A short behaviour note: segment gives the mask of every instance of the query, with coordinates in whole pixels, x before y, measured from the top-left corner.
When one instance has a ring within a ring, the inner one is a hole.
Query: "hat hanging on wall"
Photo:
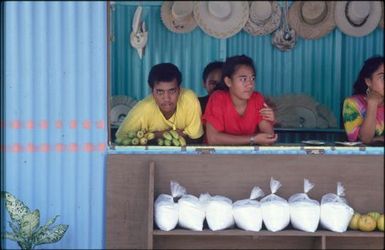
[[[132,98],[127,96],[120,95],[118,96],[112,96],[110,102],[111,102],[110,121],[112,125],[114,125],[119,126],[131,108],[132,108],[136,105],[137,101]]]
[[[382,11],[381,20],[380,18],[379,27],[383,29],[384,29],[384,10],[385,12],[384,8],[384,4],[381,0]]]
[[[249,17],[249,5],[247,1],[199,1],[194,4],[194,16],[197,23],[203,31],[209,35],[219,39],[223,39],[228,38],[238,33],[243,28],[247,21]]]
[[[288,14],[288,21],[291,27],[295,30],[297,35],[305,39],[318,39],[332,31],[336,26],[334,18],[335,6],[335,1],[294,1],[290,7]]]
[[[278,28],[280,23],[281,15],[281,10],[277,2],[278,1],[252,1],[249,12],[249,18],[244,27],[245,31],[252,35],[264,35],[269,34]]]
[[[191,1],[164,1],[161,7],[161,18],[164,24],[170,31],[178,33],[187,33],[192,31],[196,28],[197,24],[193,16],[193,9],[194,3]]]
[[[359,37],[367,35],[373,31],[379,24],[382,14],[381,1],[342,1],[340,2],[336,2],[335,13],[335,19],[337,27],[344,33],[351,36]]]

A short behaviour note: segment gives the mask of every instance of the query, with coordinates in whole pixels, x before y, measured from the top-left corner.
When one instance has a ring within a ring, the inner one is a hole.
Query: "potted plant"
[[[48,221],[44,226],[40,226],[40,213],[38,209],[31,212],[29,208],[25,204],[10,193],[2,191],[1,194],[1,198],[5,200],[6,209],[10,215],[11,221],[8,222],[13,232],[2,232],[1,238],[5,239],[9,239],[17,242],[21,249],[34,249],[38,245],[58,242],[64,235],[68,228],[68,225],[61,224],[53,226],[58,216],[58,215]]]

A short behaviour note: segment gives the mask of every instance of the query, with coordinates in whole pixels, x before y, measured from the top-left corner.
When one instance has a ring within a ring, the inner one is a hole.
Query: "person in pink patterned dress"
[[[384,56],[375,56],[366,60],[354,85],[354,90],[353,95],[344,100],[343,109],[343,118],[345,130],[349,141],[361,141],[366,144],[384,144]]]

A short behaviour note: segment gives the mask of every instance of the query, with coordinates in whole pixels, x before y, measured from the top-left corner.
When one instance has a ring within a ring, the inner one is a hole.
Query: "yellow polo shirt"
[[[193,91],[181,88],[177,103],[177,108],[175,113],[167,120],[161,112],[152,95],[152,94],[137,103],[129,112],[116,133],[116,138],[123,138],[130,131],[136,131],[145,129],[147,131],[160,131],[172,129],[181,129],[188,136],[192,139],[197,139],[203,135],[203,130],[201,120],[201,110],[199,100]]]

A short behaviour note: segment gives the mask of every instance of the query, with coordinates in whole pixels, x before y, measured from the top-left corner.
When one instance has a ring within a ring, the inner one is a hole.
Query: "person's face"
[[[255,73],[251,67],[245,65],[241,65],[229,79],[229,77],[225,77],[225,82],[226,84],[229,88],[230,94],[241,100],[248,100],[251,96],[254,90]]]
[[[174,81],[166,82],[159,82],[155,83],[153,89],[152,88],[152,93],[156,103],[159,107],[161,111],[164,115],[170,115],[174,113],[176,109],[178,97],[179,97],[180,89],[177,83],[176,79],[172,80]]]
[[[221,69],[217,69],[212,71],[208,74],[206,81],[204,83],[204,87],[207,91],[208,95],[210,95],[213,91],[216,85],[220,83],[221,79]]]
[[[371,78],[364,79],[369,89],[376,92],[382,96],[384,96],[384,64],[383,64],[372,74]]]

